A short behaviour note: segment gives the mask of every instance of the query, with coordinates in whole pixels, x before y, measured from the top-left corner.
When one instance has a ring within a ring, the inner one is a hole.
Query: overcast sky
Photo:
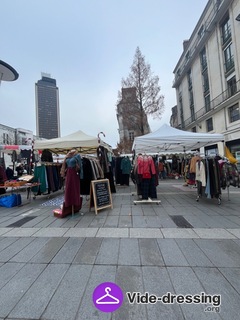
[[[35,84],[41,77],[41,72],[49,73],[52,77],[56,79],[60,97],[60,112],[61,136],[81,130],[87,134],[95,136],[101,131],[105,133],[105,141],[115,147],[119,140],[116,107],[118,92],[121,88],[121,79],[128,77],[137,46],[139,47],[154,75],[158,75],[160,80],[161,92],[165,97],[165,111],[161,120],[155,120],[149,119],[151,130],[155,131],[164,123],[169,123],[172,108],[176,103],[175,91],[172,87],[174,77],[173,72],[183,50],[183,40],[189,38],[207,3],[207,0],[176,0],[172,1],[152,0],[45,0],[38,1],[28,0],[1,0],[0,37],[0,59],[11,65],[19,74],[19,80],[12,82],[2,82],[0,88],[0,123],[11,127],[31,130],[36,134],[35,101]]]

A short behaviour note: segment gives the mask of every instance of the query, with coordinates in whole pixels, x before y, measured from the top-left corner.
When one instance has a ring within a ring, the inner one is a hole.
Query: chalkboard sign
[[[93,205],[95,208],[95,214],[97,214],[97,211],[102,209],[109,208],[109,207],[113,208],[109,180],[107,179],[104,179],[100,180],[95,180],[91,181],[90,196],[90,210]]]

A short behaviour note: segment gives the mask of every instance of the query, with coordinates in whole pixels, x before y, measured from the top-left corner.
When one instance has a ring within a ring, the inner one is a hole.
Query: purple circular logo
[[[123,300],[123,295],[122,291],[120,287],[114,283],[110,282],[105,282],[103,283],[102,283],[96,287],[93,293],[92,299],[94,304],[96,308],[103,312],[113,312],[119,308],[122,304]]]

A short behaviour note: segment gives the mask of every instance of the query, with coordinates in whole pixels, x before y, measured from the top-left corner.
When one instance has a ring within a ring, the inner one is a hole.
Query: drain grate
[[[12,228],[17,227],[21,227],[21,226],[35,218],[37,217],[35,216],[27,216],[29,217],[25,217],[17,221],[16,222],[9,225],[6,227],[14,227]]]
[[[183,216],[179,215],[173,215],[175,216],[170,216],[173,221],[178,227],[183,228],[193,228],[193,227]]]

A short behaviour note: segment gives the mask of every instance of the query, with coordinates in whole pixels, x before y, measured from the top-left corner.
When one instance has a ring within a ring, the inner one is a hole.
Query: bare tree
[[[133,63],[131,67],[131,71],[129,75],[126,79],[122,79],[122,88],[136,88],[136,95],[138,102],[137,107],[138,109],[136,113],[136,103],[133,104],[129,101],[127,102],[128,106],[125,110],[125,121],[128,121],[129,125],[132,121],[133,128],[138,127],[141,135],[145,134],[146,123],[147,119],[146,115],[150,115],[154,118],[160,118],[164,110],[164,96],[160,94],[159,78],[158,76],[154,76],[151,70],[150,64],[145,62],[145,58],[140,51],[139,47],[137,47]],[[120,92],[119,94],[119,102],[122,97]],[[126,109],[128,110],[126,113]]]

